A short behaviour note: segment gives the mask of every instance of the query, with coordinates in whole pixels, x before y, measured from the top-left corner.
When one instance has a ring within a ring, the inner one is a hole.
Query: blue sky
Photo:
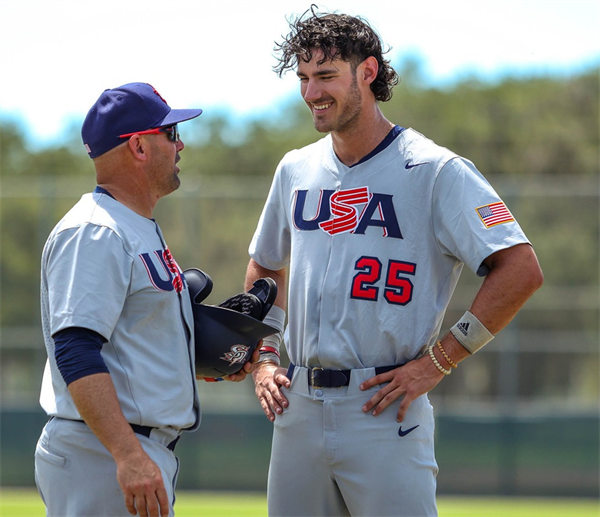
[[[153,0],[135,1],[121,0],[0,0],[0,61],[3,72],[0,84],[0,118],[20,121],[32,143],[43,144],[57,141],[69,125],[78,124],[103,89],[134,81],[151,82],[173,108],[202,107],[207,113],[225,111],[240,119],[257,115],[267,116],[278,109],[282,101],[297,93],[297,79],[292,72],[280,79],[273,73],[273,42],[287,32],[286,18],[304,12],[311,3],[297,0],[177,0],[172,2]],[[321,9],[363,16],[375,27],[391,50],[388,55],[394,64],[409,56],[420,57],[429,84],[446,84],[469,74],[492,80],[506,75],[551,73],[567,75],[600,63],[600,0],[412,0],[328,0],[317,3]]]

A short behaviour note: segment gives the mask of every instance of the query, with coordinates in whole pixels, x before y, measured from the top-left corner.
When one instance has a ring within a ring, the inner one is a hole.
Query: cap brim
[[[160,126],[165,126],[175,124],[189,120],[194,118],[200,115],[204,111],[201,109],[172,109],[169,113],[163,120],[160,124]]]

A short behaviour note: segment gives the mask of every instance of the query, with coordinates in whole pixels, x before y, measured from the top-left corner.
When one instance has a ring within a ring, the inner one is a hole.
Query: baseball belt
[[[308,385],[317,388],[325,387],[326,388],[333,388],[347,386],[349,385],[351,373],[351,369],[338,370],[334,369],[326,369],[318,367],[311,368],[308,368]],[[392,370],[400,366],[401,365],[389,365],[391,366],[375,367],[376,375]],[[296,366],[291,362],[287,372],[287,376],[291,381],[293,373]]]
[[[134,432],[134,433],[142,435],[150,439],[151,432],[155,429],[154,427],[146,426],[135,424],[129,423],[130,426]],[[165,445],[169,450],[174,451],[176,445],[180,437],[180,435],[173,440],[169,443]],[[68,420],[78,422],[87,425],[84,420],[74,419],[67,419],[65,418],[52,416],[50,419],[51,420],[55,418],[61,420]]]
[[[151,433],[155,428],[148,426],[139,425],[130,423],[130,425],[134,433],[142,435],[149,438]],[[179,436],[165,446],[170,450],[174,451],[176,445],[180,437]]]

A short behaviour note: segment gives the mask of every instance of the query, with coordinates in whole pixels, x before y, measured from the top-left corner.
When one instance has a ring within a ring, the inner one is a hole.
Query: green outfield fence
[[[438,414],[436,436],[439,468],[438,493],[444,494],[484,495],[488,494],[569,497],[599,497],[599,421],[596,416],[582,417],[474,417]],[[182,462],[178,485],[180,489],[203,490],[265,491],[272,425],[260,414],[239,414],[205,413],[200,431],[185,434],[175,450]],[[34,485],[33,466],[33,453],[39,433],[47,418],[39,411],[9,410],[1,412],[1,486],[30,486]]]

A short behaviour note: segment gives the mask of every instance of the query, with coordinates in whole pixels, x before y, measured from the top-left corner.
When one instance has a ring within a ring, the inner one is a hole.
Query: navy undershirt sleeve
[[[89,329],[77,327],[71,327],[57,332],[53,337],[55,344],[55,357],[58,368],[64,380],[67,385],[82,377],[97,373],[109,373],[100,351],[103,345],[106,340],[99,334]]]

